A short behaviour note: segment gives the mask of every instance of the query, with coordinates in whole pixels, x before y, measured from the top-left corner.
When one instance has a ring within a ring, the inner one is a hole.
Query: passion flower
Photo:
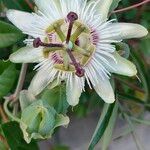
[[[61,0],[34,0],[39,10],[35,13],[30,13],[14,10],[10,10],[7,12],[7,16],[11,22],[26,34],[30,35],[32,38],[25,40],[26,46],[10,56],[10,61],[17,63],[40,63],[34,68],[38,71],[31,83],[29,90],[35,95],[37,95],[52,82],[57,80],[59,84],[61,80],[66,81],[67,102],[74,107],[78,103],[80,95],[84,90],[85,82],[86,80],[90,88],[94,88],[101,98],[108,103],[113,103],[115,100],[114,92],[109,81],[111,73],[115,73],[128,76],[135,76],[137,72],[135,65],[131,62],[120,56],[116,51],[114,43],[117,43],[124,39],[135,38],[139,38],[147,35],[148,31],[141,25],[129,23],[119,23],[114,20],[107,21],[108,12],[113,0]]]

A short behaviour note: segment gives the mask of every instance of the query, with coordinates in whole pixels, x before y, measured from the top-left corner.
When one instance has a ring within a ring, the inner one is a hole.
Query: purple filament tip
[[[63,46],[63,44],[59,44],[47,43],[43,43],[40,38],[36,38],[33,42],[33,47],[38,48],[39,46],[48,47],[58,47],[62,48]]]
[[[41,46],[42,43],[40,38],[36,38],[33,42],[33,47],[38,48],[40,46]]]
[[[67,16],[68,21],[72,22],[78,19],[78,15],[74,12],[70,12]]]
[[[78,67],[76,69],[76,73],[75,74],[79,77],[83,77],[85,73],[85,71],[79,64]]]

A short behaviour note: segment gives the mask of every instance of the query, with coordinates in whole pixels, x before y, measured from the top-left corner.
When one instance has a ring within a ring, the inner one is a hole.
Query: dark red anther
[[[33,42],[33,47],[38,48],[40,46],[41,46],[42,43],[40,38],[36,38]]]
[[[78,19],[78,15],[74,12],[70,12],[67,16],[68,21],[72,22]]]
[[[33,47],[38,48],[39,46],[48,47],[61,47],[59,48],[63,47],[63,44],[59,44],[47,43],[43,43],[40,38],[36,38],[33,42]]]
[[[79,64],[77,69],[76,67],[76,73],[75,74],[79,77],[83,77],[85,73],[85,71]]]
[[[75,58],[70,49],[67,49],[68,54],[76,70],[76,73],[75,74],[79,77],[83,77],[84,75],[85,71],[80,64],[79,62],[78,64]]]

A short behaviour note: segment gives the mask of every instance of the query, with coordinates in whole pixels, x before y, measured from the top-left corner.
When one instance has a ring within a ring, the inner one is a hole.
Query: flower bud
[[[24,135],[24,139],[25,139],[27,143],[30,143],[31,139],[45,139],[50,138],[53,133],[55,128],[59,126],[64,126],[68,124],[69,122],[69,118],[60,114],[57,114],[57,113],[53,107],[49,106],[49,104],[41,100],[37,100],[39,101],[36,101],[23,110],[21,117],[21,119],[20,126],[22,130]]]

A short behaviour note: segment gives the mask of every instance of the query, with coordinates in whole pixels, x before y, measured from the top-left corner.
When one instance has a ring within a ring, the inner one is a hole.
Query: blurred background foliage
[[[66,102],[65,93],[65,85],[60,85],[62,86],[56,87],[51,91],[45,90],[40,96],[40,98],[45,99],[49,104],[49,105],[53,106],[58,113],[66,113],[70,116],[76,116],[80,118],[85,117],[90,113],[96,109],[100,109],[102,113],[96,129],[94,133],[90,143],[89,150],[92,150],[99,141],[101,139],[103,150],[107,149],[110,143],[113,130],[117,117],[121,117],[126,120],[130,127],[129,132],[134,133],[134,122],[147,125],[150,125],[150,121],[142,119],[145,112],[150,110],[150,33],[148,36],[142,39],[135,40],[135,39],[124,41],[125,43],[118,44],[117,48],[123,56],[128,58],[133,61],[136,65],[138,69],[138,76],[136,77],[130,78],[117,75],[112,75],[112,83],[114,86],[117,102],[111,105],[104,104],[100,98],[95,91],[91,90],[86,85],[86,92],[82,94],[79,105],[74,108],[70,108]],[[26,11],[30,12],[34,10],[34,4],[32,0],[0,0],[0,105],[1,124],[0,137],[0,150],[5,150],[9,147],[13,150],[30,150],[39,149],[35,141],[33,141],[29,144],[26,144],[23,138],[21,130],[16,122],[9,122],[9,120],[3,109],[4,97],[13,94],[15,90],[18,81],[19,73],[21,69],[21,64],[12,64],[8,59],[10,54],[20,48],[24,45],[23,41],[26,37],[26,35],[23,35],[20,30],[13,26],[7,19],[4,12],[8,9],[14,9]],[[147,4],[124,12],[116,13],[111,13],[111,18],[117,18],[121,22],[129,22],[142,24],[144,26],[150,31],[150,5],[148,2]],[[125,8],[134,4],[141,2],[141,0],[121,0],[118,6],[119,0],[114,0],[111,10],[115,10],[113,9],[118,5],[117,9]],[[33,64],[29,64],[24,84],[23,89],[27,89],[30,82],[35,73],[33,70]],[[16,103],[11,105],[10,108],[13,112],[20,112],[20,108],[18,106],[18,100]],[[57,146],[53,145],[53,150],[68,150],[68,148],[64,146]],[[136,140],[137,147],[141,148],[138,142]]]

